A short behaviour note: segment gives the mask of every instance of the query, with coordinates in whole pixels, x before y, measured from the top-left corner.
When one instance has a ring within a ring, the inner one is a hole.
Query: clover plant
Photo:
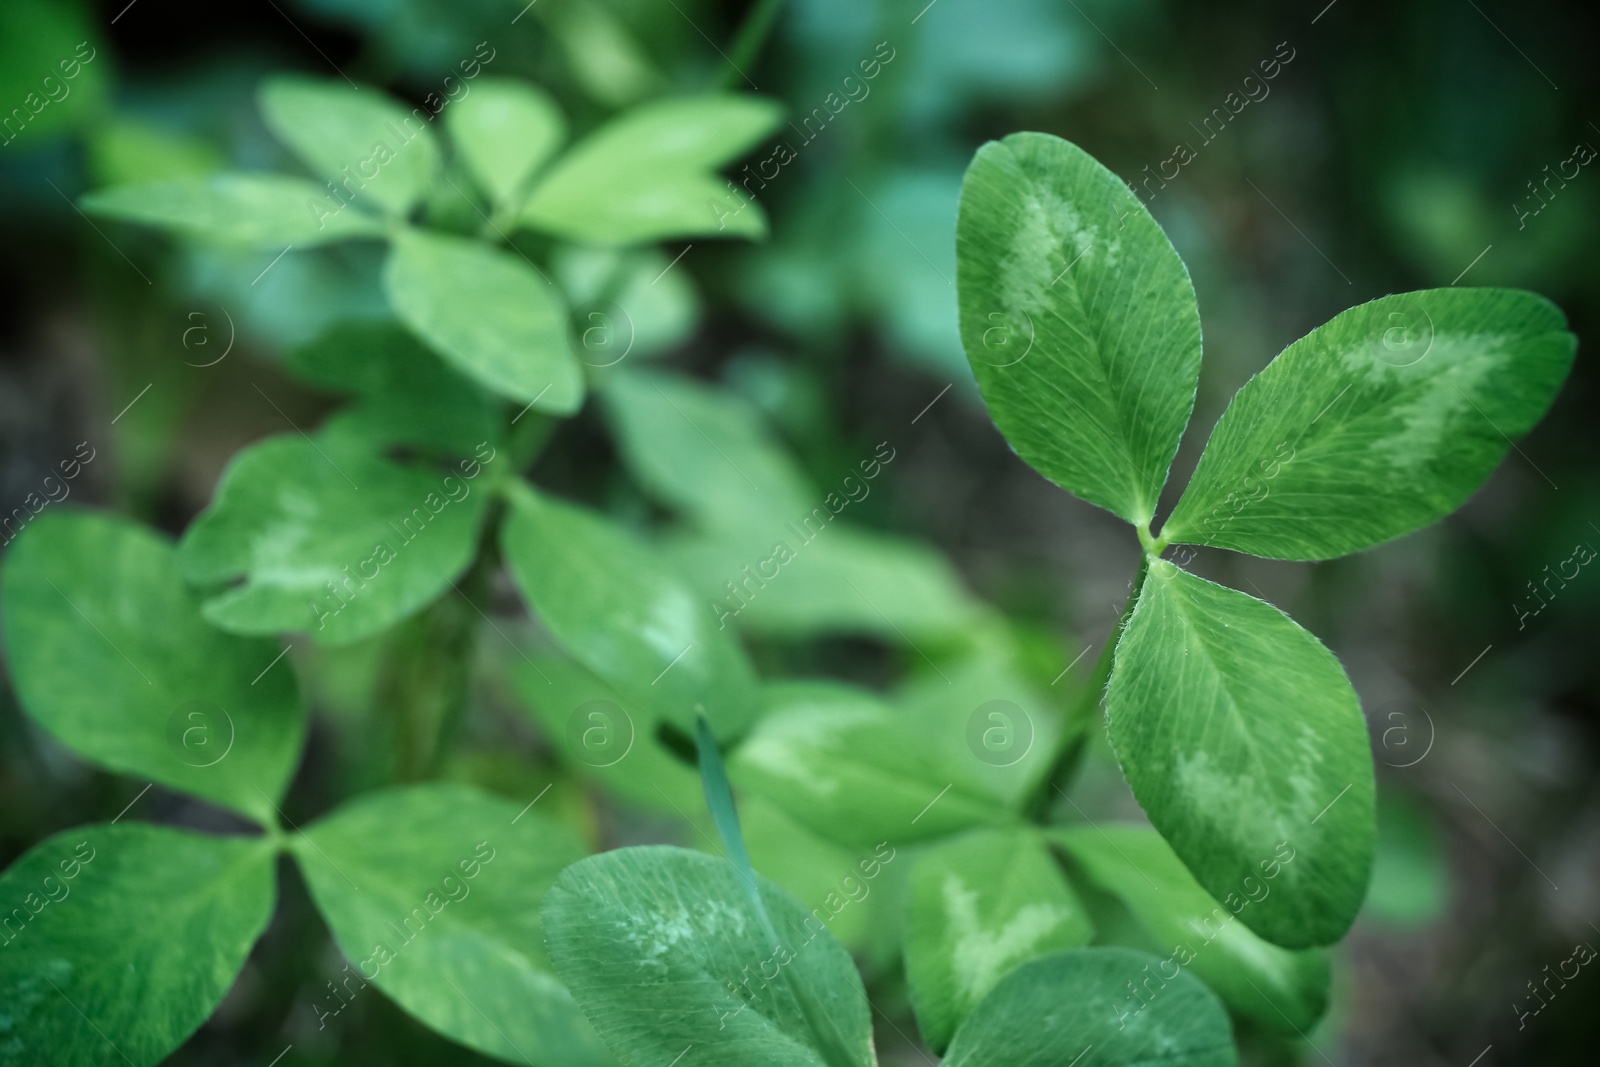
[[[317,428],[292,427],[233,456],[210,503],[176,542],[127,519],[65,505],[38,518],[10,550],[0,581],[5,654],[20,704],[38,725],[86,761],[232,813],[232,835],[114,820],[49,837],[0,876],[0,1062],[151,1065],[171,1053],[213,1013],[272,917],[278,857],[292,857],[345,960],[313,1008],[321,1023],[373,986],[431,1029],[493,1058],[542,1065],[872,1065],[876,1017],[851,949],[876,973],[903,974],[922,1040],[950,1065],[1236,1063],[1231,1018],[1290,1035],[1311,1028],[1327,1006],[1328,956],[1361,909],[1374,851],[1374,773],[1358,698],[1334,654],[1271,603],[1196,576],[1166,557],[1171,546],[1210,546],[1284,560],[1328,560],[1401,536],[1458,508],[1550,406],[1576,349],[1559,310],[1527,292],[1450,288],[1388,296],[1346,311],[1287,348],[1236,394],[1159,532],[1151,525],[1193,405],[1202,359],[1200,315],[1185,265],[1132,189],[1073,144],[1035,132],[984,145],[966,174],[956,235],[961,336],[990,415],[1017,454],[1050,481],[1132,525],[1143,553],[1122,618],[1071,706],[1053,707],[1026,678],[1012,628],[962,589],[936,554],[837,517],[897,453],[887,440],[823,494],[752,407],[728,390],[590,352],[584,300],[649,300],[656,254],[634,248],[667,238],[760,237],[766,224],[756,204],[728,220],[721,169],[772,131],[779,109],[757,97],[707,96],[644,104],[568,146],[564,115],[539,89],[486,76],[441,121],[363,86],[282,76],[261,87],[262,118],[304,168],[108,188],[83,199],[89,214],[272,252],[346,241],[386,241],[382,283],[391,317],[341,322],[284,358],[288,374],[346,400]],[[488,649],[570,775],[630,805],[689,820],[699,850],[644,845],[595,854],[561,809],[438,780]],[[401,737],[388,781],[299,826],[283,810],[308,735],[299,672],[362,642],[378,642],[390,679],[377,700]],[[673,520],[657,536],[528,481],[532,460],[593,392],[633,482]],[[913,671],[891,692],[813,678],[762,677],[741,637],[798,639],[863,632],[903,649]],[[1110,746],[1151,825],[1092,821],[1068,791],[1103,698]],[[600,263],[585,285],[561,264]],[[540,627],[516,622],[513,589]]]

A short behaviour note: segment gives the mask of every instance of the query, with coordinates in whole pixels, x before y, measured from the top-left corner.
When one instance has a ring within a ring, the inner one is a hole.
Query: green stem
[[[1146,543],[1146,554],[1142,556],[1130,593],[1117,622],[1100,653],[1077,704],[1064,719],[1059,747],[1046,774],[1041,778],[1040,785],[1023,810],[1035,822],[1044,822],[1056,795],[1071,780],[1083,751],[1088,728],[1100,706],[1113,666],[1115,649],[1146,581],[1154,554],[1150,552],[1147,528],[1141,528],[1141,541]]]
[[[783,944],[765,904],[744,842],[728,777],[719,747],[704,716],[696,716],[695,743],[698,766],[707,807],[723,845],[725,855],[747,887],[754,911],[762,927],[765,943],[776,946]],[[779,975],[816,1040],[817,1046],[827,1067],[855,1067],[860,1061],[851,1052],[826,1008],[807,985],[805,979],[780,965]]]
[[[424,780],[437,775],[467,703],[469,663],[480,617],[471,600],[486,591],[492,561],[483,553],[479,559],[460,581],[424,611],[394,629],[387,640],[375,703],[378,714],[391,720],[394,757],[389,777],[402,782]]]
[[[735,87],[738,82],[747,80],[744,71],[752,65],[770,33],[783,4],[783,0],[758,0],[745,20],[737,34],[728,56],[730,68],[719,81],[719,88],[727,90]]]

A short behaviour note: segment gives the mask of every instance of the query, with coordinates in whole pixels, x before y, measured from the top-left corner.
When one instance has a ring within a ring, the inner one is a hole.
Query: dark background
[[[251,381],[269,381],[313,416],[322,402],[280,377],[272,361],[319,322],[316,300],[281,291],[240,317],[238,357],[200,375],[183,331],[256,297],[173,252],[164,238],[118,229],[115,245],[69,203],[80,193],[144,167],[271,164],[279,155],[252,108],[253,84],[267,70],[340,71],[418,100],[480,39],[498,49],[492,73],[530,77],[557,95],[581,131],[629,100],[671,91],[758,87],[803,117],[882,41],[896,54],[871,87],[761,193],[774,233],[765,245],[699,243],[690,267],[703,295],[703,321],[672,362],[733,384],[764,405],[813,469],[891,434],[906,445],[867,514],[875,525],[936,541],[983,597],[1078,644],[1103,641],[1138,553],[1121,523],[1049,486],[1011,455],[983,412],[956,340],[953,230],[960,173],[979,143],[1021,128],[1058,133],[1134,180],[1188,142],[1197,155],[1150,203],[1194,274],[1206,337],[1199,401],[1171,483],[1180,486],[1231,393],[1286,344],[1340,310],[1387,293],[1458,284],[1533,288],[1562,306],[1581,342],[1576,367],[1550,414],[1463,510],[1437,526],[1351,558],[1308,566],[1203,551],[1194,568],[1271,599],[1337,651],[1364,701],[1380,771],[1380,855],[1368,908],[1335,963],[1335,1007],[1304,1048],[1260,1055],[1341,1064],[1592,1063],[1600,978],[1584,972],[1544,1012],[1517,1025],[1528,983],[1583,941],[1600,942],[1600,794],[1597,767],[1597,568],[1586,568],[1535,616],[1526,586],[1600,534],[1593,339],[1600,328],[1600,162],[1585,166],[1534,215],[1530,189],[1582,142],[1600,149],[1593,28],[1588,5],[1468,0],[1268,4],[999,0],[800,0],[786,5],[764,50],[737,73],[722,56],[748,11],[739,3],[542,0],[515,22],[516,0],[249,0],[231,5],[115,0],[82,11],[83,33],[99,50],[67,102],[0,151],[0,502],[8,512],[80,440],[97,449],[71,499],[123,510],[177,533],[206,501],[221,465],[243,443],[282,428],[243,398]],[[306,1009],[333,950],[287,867],[282,910],[227,1003],[174,1062],[263,1064],[310,1022]],[[63,827],[116,815],[137,784],[88,769],[25,723],[8,690],[0,716],[0,861]],[[460,1063],[475,1060],[371,995],[345,1025],[329,1062]],[[606,440],[587,416],[563,429],[551,478],[572,482],[615,477]],[[1193,128],[1282,47],[1294,57],[1209,144]],[[318,725],[296,798],[313,815],[335,765]],[[29,40],[0,39],[4,91],[20,99],[28,85]],[[155,792],[147,817],[215,826],[184,800]],[[595,10],[633,58],[614,62],[594,35]],[[870,671],[872,651],[846,646],[817,652]],[[147,380],[164,383],[114,426],[109,422]],[[370,265],[346,262],[353,303]],[[950,385],[908,437],[906,424]],[[312,273],[304,290],[333,301]],[[1106,806],[1131,803],[1107,783]]]

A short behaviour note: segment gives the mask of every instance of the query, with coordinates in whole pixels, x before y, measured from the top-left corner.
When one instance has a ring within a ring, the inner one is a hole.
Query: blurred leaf
[[[495,457],[492,448],[483,465],[463,459],[458,473],[390,462],[363,448],[326,437],[318,439],[285,435],[266,439],[236,454],[224,473],[211,504],[185,532],[180,548],[182,570],[191,582],[210,584],[242,578],[242,583],[210,596],[203,609],[207,620],[239,634],[308,631],[318,642],[341,644],[382,631],[424,607],[447,590],[473,558],[491,484],[472,482]]]
[[[630,472],[654,498],[695,518],[708,527],[740,527],[760,522],[773,527],[784,518],[802,516],[817,497],[790,453],[775,438],[754,407],[733,392],[676,375],[639,371],[615,374],[605,388],[606,409]]]
[[[1439,831],[1425,808],[1391,791],[1381,796],[1377,809],[1377,838],[1372,880],[1363,911],[1363,917],[1399,927],[1417,928],[1439,920],[1446,912],[1452,895],[1450,873]]]
[[[105,106],[113,59],[107,54],[97,26],[86,14],[84,5],[76,0],[9,0],[0,6],[0,101],[4,101],[4,125],[0,127],[0,146],[21,140],[21,148],[43,147],[54,132],[86,125],[98,116]]]
[[[1169,541],[1208,544],[1275,558],[1324,559],[1358,551],[1432,523],[1459,507],[1490,475],[1517,438],[1528,432],[1548,409],[1570,368],[1577,343],[1559,309],[1540,296],[1515,290],[1441,289],[1389,296],[1346,311],[1291,345],[1240,390],[1216,426],[1194,476],[1162,532]]]
[[[474,1049],[513,1062],[607,1065],[613,1063],[547,962],[536,904],[564,866],[583,857],[585,850],[570,832],[536,812],[457,784],[431,784],[366,794],[308,828],[294,846],[313,897],[351,967],[333,984],[353,996],[370,981],[425,1024]],[[342,1010],[345,1001],[331,993],[313,1002],[319,1021]]]
[[[306,382],[329,391],[355,394],[361,399],[332,418],[323,435],[349,434],[353,441],[414,445],[464,455],[499,438],[502,419],[494,402],[482,390],[445,365],[440,358],[397,323],[371,320],[338,322],[310,342],[290,350],[284,359],[288,369]]]
[[[355,198],[374,204],[390,215],[404,215],[425,196],[433,184],[438,167],[438,151],[428,126],[433,114],[421,109],[408,109],[373,86],[362,91],[345,81],[294,74],[272,76],[263,82],[257,97],[267,125],[313,172],[337,186],[336,203]]]
[[[753,670],[733,635],[712,625],[715,618],[657,552],[605,517],[537,493],[519,482],[502,536],[502,548],[515,582],[531,608],[570,655],[622,692],[692,735],[696,715],[703,712],[720,739],[739,736],[753,718],[758,697]]]
[[[523,222],[530,227],[571,240],[606,245],[645,243],[671,237],[715,235],[756,237],[765,234],[765,217],[758,205],[742,201],[714,171],[741,156],[777,126],[782,114],[777,104],[762,98],[743,96],[704,96],[658,101],[631,110],[585,138],[560,159],[535,188],[523,211]]]
[[[1498,225],[1491,218],[1487,198],[1475,187],[1474,174],[1437,160],[1424,164],[1399,162],[1390,174],[1383,195],[1386,221],[1395,235],[1394,250],[1412,261],[1427,276],[1452,276],[1477,256],[1493,238]],[[1504,209],[1495,204],[1494,211],[1498,216]]]
[[[910,843],[1004,820],[1002,803],[988,794],[967,765],[943,752],[919,721],[878,701],[868,693],[839,684],[799,684],[768,686],[768,713],[730,759],[730,773],[737,786],[758,794],[825,839],[849,847],[869,847],[882,842]]]
[[[855,950],[867,944],[885,922],[898,925],[900,901],[877,879],[896,856],[892,848],[886,857],[862,849],[852,850],[827,842],[760,796],[745,794],[740,797],[739,813],[755,870],[781,887],[803,905],[810,904],[810,914],[826,925],[830,933],[847,949]]]
[[[554,414],[570,414],[582,404],[583,379],[569,348],[566,315],[554,287],[523,257],[472,240],[410,230],[398,235],[384,271],[384,286],[396,315],[449,362],[494,392]]]
[[[1199,312],[1187,271],[1167,237],[1129,186],[1075,145],[1047,134],[1019,133],[981,147],[966,175],[957,230],[958,273],[962,341],[991,415],[1017,454],[1051,481],[1135,524],[1148,523],[1193,405],[1201,354]]]
[[[625,1064],[666,1064],[693,1044],[697,1063],[713,1067],[745,1067],[754,1062],[777,1067],[866,1067],[874,1063],[870,1014],[861,981],[850,958],[828,932],[777,886],[761,878],[758,891],[765,910],[758,910],[750,889],[726,859],[668,847],[626,848],[587,858],[564,871],[546,897],[543,911],[551,958],[596,1030]],[[830,1041],[824,1029],[847,1050],[843,1064],[826,1054]]]
[[[1317,639],[1272,605],[1155,560],[1118,646],[1106,700],[1110,743],[1139,803],[1200,884],[1255,932],[1277,945],[1300,947],[1333,943],[1343,936],[1359,909],[1370,875],[1374,834],[1372,761],[1358,699],[1338,661]],[[1261,881],[1267,866],[1283,860],[1281,849],[1291,850],[1275,886]]]
[[[1038,959],[1010,973],[975,1009],[956,1034],[943,1067],[1026,1067],[1067,1064],[1093,1047],[1097,1063],[1134,1065],[1158,1063],[1172,1067],[1237,1067],[1230,1022],[1220,1003],[1201,982],[1183,973],[1157,986],[1148,1003],[1126,991],[1147,980],[1151,968],[1161,962],[1153,956],[1119,948],[1082,948]]]
[[[1327,1006],[1330,972],[1327,952],[1321,949],[1290,951],[1261,940],[1205,892],[1158,833],[1146,826],[1096,824],[1051,830],[1051,835],[1083,865],[1089,879],[1121,900],[1151,935],[1173,965],[1189,968],[1236,1011],[1273,1031],[1304,1032],[1320,1019]]]
[[[1021,100],[1069,100],[1085,90],[1107,61],[1121,62],[1112,45],[1095,30],[1099,27],[1121,42],[1120,29],[1137,35],[1150,27],[1150,6],[1103,4],[1080,10],[1043,0],[991,0],[981,7],[959,4],[932,11],[918,23],[919,41],[908,59],[913,69],[895,73],[908,79],[904,105],[911,116],[955,125],[981,101],[1013,106]]]
[[[332,325],[349,319],[392,318],[381,284],[382,265],[389,251],[386,241],[361,241],[325,245],[310,254],[291,253],[276,259],[282,248],[188,244],[181,249],[183,277],[197,298],[217,305],[201,318],[189,317],[188,322],[206,326],[207,347],[187,356],[191,363],[207,362],[221,353],[226,337],[234,333],[269,351],[285,351],[309,342]]]
[[[541,12],[545,23],[562,48],[562,52],[575,80],[589,96],[610,109],[631,104],[657,90],[663,80],[645,50],[616,15],[603,4],[585,3],[567,3],[550,6]]]
[[[690,271],[670,270],[672,259],[654,248],[612,249],[559,245],[552,251],[551,268],[570,300],[577,336],[573,354],[591,368],[602,369],[617,366],[627,357],[646,358],[687,340],[692,335],[701,315],[700,300]]]
[[[858,216],[849,229],[859,241],[853,278],[840,280],[850,286],[852,298],[872,293],[886,332],[898,350],[935,375],[959,382],[961,391],[970,394],[970,372],[961,345],[957,300],[953,299],[957,257],[950,236],[956,222],[962,177],[958,168],[896,169],[869,189],[870,200],[859,197],[851,206]],[[827,276],[837,273],[829,261],[839,258],[836,251],[825,244],[819,269]]]
[[[89,136],[88,147],[95,184],[102,186],[147,183],[203,177],[221,170],[225,164],[222,154],[201,138],[145,124],[131,118],[119,118],[95,129]]]
[[[840,523],[807,541],[796,533],[811,528],[780,523],[782,513],[769,516],[770,530],[715,531],[707,536],[679,537],[669,544],[670,553],[712,605],[719,618],[751,633],[797,640],[829,634],[865,635],[897,644],[957,635],[975,623],[979,610],[944,556],[923,544]],[[811,513],[789,512],[802,522]]]
[[[687,817],[701,808],[701,788],[695,770],[666,749],[657,739],[652,728],[654,716],[638,708],[630,709],[623,696],[573,660],[554,655],[537,654],[508,660],[515,688],[522,704],[543,728],[544,739],[560,756],[562,765],[604,787],[609,795],[648,810]]]
[[[384,226],[377,219],[355,210],[331,212],[324,191],[307,180],[279,175],[233,172],[138,185],[124,185],[88,193],[81,200],[82,209],[90,214],[174,230],[191,237],[227,244],[274,247],[285,245],[304,247],[357,238],[385,236]]]
[[[15,905],[7,919],[6,944],[0,955],[0,1004],[4,1005],[0,1052],[8,1063],[85,1067],[121,1063],[154,1064],[163,1061],[209,1018],[223,999],[272,914],[274,895],[274,852],[263,838],[213,837],[167,828],[127,824],[86,826],[65,831],[35,846],[0,876],[0,900]]]
[[[125,774],[154,781],[240,811],[266,826],[275,822],[274,808],[299,760],[306,723],[291,665],[269,670],[282,649],[273,642],[240,639],[215,630],[202,619],[200,602],[181,581],[175,550],[168,540],[124,518],[70,508],[42,515],[21,534],[5,561],[0,613],[10,674],[23,708],[55,737],[88,759]]]
[[[566,137],[566,121],[556,103],[542,90],[517,80],[487,77],[476,82],[472,93],[450,108],[446,124],[455,145],[476,182],[490,195],[496,206],[510,204],[536,170],[551,157]]]
[[[1021,653],[1008,632],[994,629],[992,620],[968,616],[965,635],[970,645],[958,655],[942,658],[937,670],[925,669],[906,680],[894,694],[894,703],[952,763],[960,764],[990,794],[1009,807],[1018,807],[1035,791],[1061,745],[1062,714],[1022,673]]]
[[[1030,827],[974,832],[937,845],[921,856],[913,870],[907,923],[906,972],[920,1033],[934,1051],[943,1051],[963,1020],[1003,977],[1020,965],[1046,954],[1087,944],[1093,933],[1092,924],[1047,847]]]

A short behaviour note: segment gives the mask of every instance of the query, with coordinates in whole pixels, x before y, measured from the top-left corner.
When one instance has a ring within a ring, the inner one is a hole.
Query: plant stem
[[[375,705],[392,736],[393,764],[387,777],[406,782],[434,777],[441,769],[467,706],[472,651],[483,616],[478,603],[487,593],[499,563],[498,538],[508,505],[498,496],[489,503],[472,564],[454,585],[424,611],[394,629],[386,642]],[[529,410],[509,427],[501,445],[507,455],[490,462],[500,464],[488,490],[514,483],[540,454],[556,427],[557,419]]]
[[[740,80],[748,81],[744,69],[751,66],[770,33],[783,4],[783,0],[758,0],[738,31],[728,57],[730,68],[719,81],[719,88],[725,90],[733,88]]]
[[[483,614],[477,602],[488,595],[499,560],[498,533],[507,507],[503,499],[490,500],[472,564],[451,588],[419,615],[398,627],[386,649],[377,698],[379,714],[390,708],[394,718],[396,760],[393,775],[400,781],[426,780],[438,776],[468,706],[473,654]]]
[[[394,749],[393,778],[400,781],[422,781],[436,774],[467,700],[468,666],[479,616],[468,599],[486,584],[487,572],[476,564],[458,584],[461,592],[448,591],[420,614],[396,627],[387,642],[375,702],[379,715],[393,719]]]
[[[1148,530],[1143,528],[1140,541],[1145,542],[1146,554],[1142,556],[1130,593],[1117,622],[1101,651],[1076,705],[1064,719],[1061,740],[1054,758],[1035,793],[1024,806],[1025,813],[1035,822],[1043,823],[1053,803],[1055,794],[1072,778],[1081,757],[1088,728],[1099,707],[1113,667],[1115,649],[1131,615],[1149,572],[1151,560],[1156,556],[1149,551]]]

